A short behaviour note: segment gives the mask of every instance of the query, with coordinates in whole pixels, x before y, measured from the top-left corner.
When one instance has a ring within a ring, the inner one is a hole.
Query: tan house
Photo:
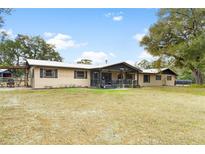
[[[29,85],[33,88],[48,88],[71,87],[90,87],[113,88],[134,87],[145,86],[174,86],[177,74],[169,68],[157,69],[146,69],[144,70],[124,62],[117,63],[98,66],[79,64],[69,64],[61,62],[27,59],[27,64],[29,68],[29,77],[30,75]]]

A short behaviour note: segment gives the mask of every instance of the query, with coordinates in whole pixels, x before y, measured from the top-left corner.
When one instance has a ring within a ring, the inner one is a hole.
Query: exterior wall
[[[40,78],[40,67],[34,67],[30,70],[34,69],[34,76],[33,81],[31,78],[31,84],[32,88],[49,88],[70,87],[74,87],[72,86],[81,87],[89,87],[90,85],[90,72],[91,71],[87,70],[87,79],[75,79],[74,76],[74,70],[76,69],[62,68],[57,68],[58,70],[58,78]],[[47,67],[43,67],[41,68],[45,68]]]
[[[31,67],[29,71],[30,76],[29,85],[33,88],[49,88],[54,87],[52,88],[65,87],[90,87],[90,80],[91,80],[90,76],[90,72],[91,71],[87,70],[87,79],[75,79],[74,76],[74,70],[78,70],[77,69],[61,68],[57,68],[58,70],[58,78],[40,78],[40,67]],[[175,84],[176,76],[174,75],[169,75],[172,76],[172,80],[167,80],[167,76],[170,74],[161,74],[161,80],[156,80],[156,74],[147,74],[150,75],[150,82],[148,83],[144,83],[143,80],[144,72],[143,74],[139,74],[139,85],[142,86],[174,86]],[[116,72],[112,72],[112,80],[117,80],[117,75],[120,73]],[[135,79],[137,80],[137,72],[135,75]],[[47,67],[43,67],[41,68],[45,68]]]
[[[35,76],[34,71],[34,67],[31,67],[29,70],[29,77],[28,86],[34,87],[35,85],[34,74]]]
[[[166,86],[175,86],[176,76],[174,75],[169,75],[172,76],[172,80],[166,80]],[[166,74],[166,76],[167,76],[167,75]]]
[[[150,75],[150,82],[148,83],[144,83],[143,80],[144,74],[139,74],[139,85],[142,86],[173,86],[175,85],[175,81],[176,79],[175,75],[161,74],[161,80],[156,80],[156,74],[148,74],[146,75]],[[167,76],[172,76],[172,80],[168,81],[170,80],[167,80]]]

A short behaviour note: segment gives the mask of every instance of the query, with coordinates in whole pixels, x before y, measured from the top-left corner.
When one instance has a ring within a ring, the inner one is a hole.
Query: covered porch
[[[28,87],[28,83],[29,79],[28,74],[28,68],[27,64],[26,66],[0,66],[0,70],[8,70],[1,73],[0,74],[0,88],[4,88],[9,87],[9,88],[20,87]],[[21,76],[17,76],[17,70],[19,73],[19,69],[21,73],[22,71],[22,75]]]
[[[132,88],[139,87],[139,82],[138,84],[139,78],[139,74],[140,70],[133,66],[128,64],[129,63],[122,62],[124,63],[120,63],[113,65],[108,65],[104,67],[92,70],[91,73],[91,87],[106,88]]]

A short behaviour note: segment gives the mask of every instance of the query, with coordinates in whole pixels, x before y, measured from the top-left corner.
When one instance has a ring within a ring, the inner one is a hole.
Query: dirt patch
[[[2,100],[1,104],[0,102],[0,108],[1,106],[4,107],[14,107],[19,106],[21,101],[20,102],[20,97],[16,96],[12,96],[14,97],[10,97],[7,99]]]

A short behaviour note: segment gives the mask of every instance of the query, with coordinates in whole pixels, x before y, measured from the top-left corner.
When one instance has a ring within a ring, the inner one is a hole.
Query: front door
[[[112,74],[110,73],[102,73],[102,81],[103,81],[105,85],[107,85],[111,84],[112,80]]]
[[[95,87],[98,86],[99,82],[99,72],[93,72],[92,75],[92,83],[91,81],[93,87],[94,85]]]

